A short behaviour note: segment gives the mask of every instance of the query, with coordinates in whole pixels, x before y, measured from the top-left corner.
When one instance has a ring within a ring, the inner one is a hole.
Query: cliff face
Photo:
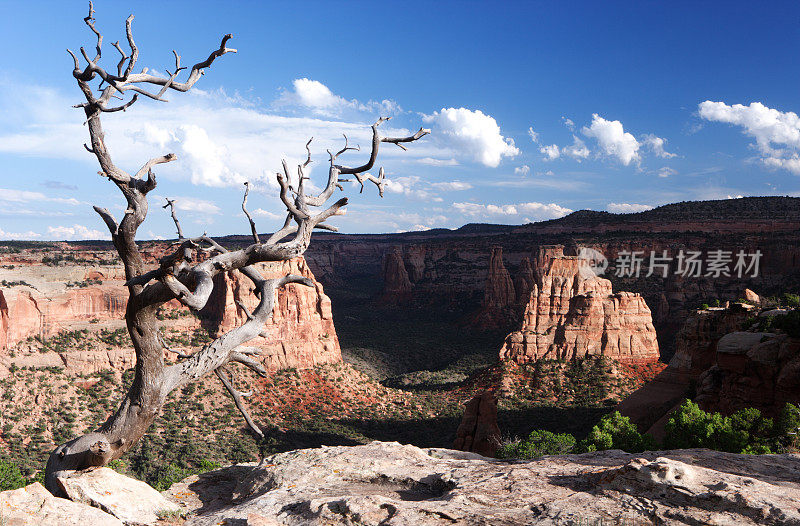
[[[390,305],[395,305],[404,304],[410,302],[412,298],[412,284],[404,261],[402,252],[400,248],[396,248],[386,254],[383,259],[382,270],[383,281],[384,285],[380,301],[385,304]],[[421,274],[421,270],[416,266],[412,264],[411,267],[418,280]],[[418,262],[417,258],[410,261]]]
[[[517,299],[514,283],[509,272],[503,262],[503,252],[501,246],[493,246],[491,251],[480,310],[471,318],[471,324],[486,328],[506,327],[515,321],[517,314],[515,310]]]
[[[135,358],[133,348],[97,342],[62,351],[57,347],[46,352],[38,342],[25,342],[32,337],[48,339],[64,331],[89,330],[89,342],[103,330],[116,330],[124,327],[124,317],[128,296],[121,267],[94,266],[83,264],[48,266],[40,264],[41,255],[27,254],[27,259],[19,254],[14,265],[3,270],[3,279],[11,285],[0,290],[0,352],[0,364],[37,367],[59,366],[70,372],[90,373],[106,369],[122,370],[132,366]],[[264,349],[264,365],[268,368],[296,367],[300,368],[341,361],[341,353],[332,317],[330,301],[302,257],[287,262],[260,264],[259,268],[267,279],[293,273],[310,278],[316,286],[309,287],[293,284],[278,290],[272,316],[266,326],[266,338],[258,338],[251,344]],[[258,303],[249,280],[236,273],[219,275],[215,279],[215,290],[201,314],[201,324],[213,332],[224,332],[244,323],[246,316],[237,301],[252,311]],[[199,327],[193,317],[171,315],[161,323],[165,329],[188,333]],[[165,305],[166,310],[179,307],[175,301]],[[96,254],[76,253],[83,260]]]
[[[8,349],[30,337],[40,336],[46,338],[63,331],[73,329],[75,322],[87,323],[91,320],[104,320],[119,319],[123,317],[127,300],[127,291],[121,284],[95,286],[68,290],[54,294],[43,294],[29,287],[20,287],[0,292],[0,350]]]
[[[263,349],[262,360],[266,367],[274,369],[289,367],[305,368],[326,363],[342,362],[341,351],[333,322],[330,299],[324,294],[323,286],[316,281],[303,257],[299,257],[292,260],[283,262],[263,263],[256,265],[267,280],[290,274],[298,274],[314,281],[314,288],[293,283],[278,290],[272,316],[266,324],[266,338],[260,336],[247,344]],[[252,312],[258,304],[258,298],[252,293],[252,283],[240,273],[226,272],[215,277],[215,288],[207,305],[200,313],[202,324],[213,333],[223,333],[244,323],[247,319],[245,311],[240,307],[239,302]]]
[[[565,256],[547,251],[538,255],[543,267],[542,274],[534,285],[524,315],[521,329],[510,334],[500,352],[500,358],[521,364],[542,359],[571,359],[597,355],[629,363],[655,363],[659,357],[658,343],[649,308],[641,296],[627,292],[613,293],[610,281],[595,276],[587,262],[575,256]]]
[[[756,309],[734,305],[730,307],[697,312],[687,320],[678,335],[677,350],[668,367],[650,383],[640,388],[618,406],[621,413],[629,417],[642,428],[659,438],[663,433],[663,427],[671,412],[684,398],[693,397],[702,409],[729,414],[746,407],[756,407],[767,416],[775,416],[786,402],[797,403],[800,399],[800,339],[781,334],[742,331],[741,328]]]

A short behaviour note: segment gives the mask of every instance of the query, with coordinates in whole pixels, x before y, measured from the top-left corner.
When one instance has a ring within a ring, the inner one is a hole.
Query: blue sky
[[[303,158],[305,140],[314,135],[312,179],[321,185],[327,173],[326,149],[340,147],[342,132],[366,147],[370,124],[380,116],[393,116],[385,131],[401,133],[424,126],[433,132],[404,151],[385,145],[379,160],[390,182],[383,200],[374,188],[344,188],[351,201],[347,214],[334,220],[343,232],[392,232],[484,222],[515,224],[558,217],[579,209],[634,211],[675,201],[757,195],[800,195],[800,67],[800,4],[793,2],[563,2],[309,3],[227,2],[111,2],[95,1],[97,26],[105,36],[104,57],[108,66],[117,62],[111,42],[124,39],[124,19],[132,12],[141,65],[161,73],[173,65],[172,48],[190,65],[205,58],[226,32],[235,34],[229,44],[240,52],[219,58],[189,94],[170,93],[168,104],[141,100],[124,113],[103,116],[108,142],[117,165],[135,172],[148,158],[174,151],[180,160],[158,167],[159,186],[151,195],[151,211],[140,238],[174,237],[169,215],[159,207],[165,197],[176,198],[186,234],[229,234],[249,231],[240,208],[243,181],[250,180],[258,190],[248,199],[260,231],[272,231],[282,220],[273,177],[283,158],[295,163]],[[94,47],[93,36],[83,23],[87,2],[1,2],[0,28],[0,198],[0,239],[72,239],[108,237],[90,205],[101,204],[119,216],[125,208],[116,188],[98,176],[96,160],[80,146],[88,140],[82,112],[69,106],[82,101],[65,48]],[[341,162],[356,165],[364,156],[356,151]]]

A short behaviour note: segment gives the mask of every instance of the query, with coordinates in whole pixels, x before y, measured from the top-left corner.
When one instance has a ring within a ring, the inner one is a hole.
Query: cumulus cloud
[[[266,210],[262,208],[257,208],[251,212],[250,211],[251,215],[258,217],[264,217],[275,220],[281,219],[285,219],[287,213],[280,214]]]
[[[669,177],[678,173],[677,171],[669,167],[661,167],[657,172],[658,177],[665,178]]]
[[[569,146],[562,148],[561,153],[566,156],[571,157],[579,162],[584,159],[588,158],[590,154],[590,150],[586,146],[584,142],[577,136],[573,135],[573,144]]]
[[[405,196],[425,201],[441,202],[442,198],[437,196],[425,188],[420,188],[420,186],[425,186],[420,177],[416,176],[403,176],[401,177],[395,177],[390,179],[386,179],[385,186],[387,192],[392,193],[404,194]]]
[[[207,200],[182,196],[180,196],[175,198],[175,205],[178,210],[206,214],[220,214],[221,210],[217,205],[212,202]]]
[[[518,175],[527,175],[530,171],[530,167],[527,165],[523,165],[514,169],[514,173]]]
[[[293,89],[285,90],[276,103],[276,107],[287,106],[299,106],[309,109],[316,114],[328,116],[339,116],[346,110],[351,110],[376,113],[386,116],[397,114],[402,110],[397,103],[391,100],[385,99],[379,102],[370,100],[364,104],[355,99],[349,100],[335,94],[324,84],[316,80],[305,78],[293,80]]]
[[[71,226],[48,227],[47,235],[49,239],[56,240],[87,240],[110,239],[110,234],[106,231],[102,231],[94,229],[90,229],[82,225],[75,224]]]
[[[539,142],[539,135],[537,132],[536,133],[532,127],[528,127],[528,134],[532,141],[533,142],[538,144]]]
[[[452,204],[452,208],[463,214],[474,218],[494,216],[517,216],[521,214],[529,214],[534,216],[537,220],[550,219],[562,217],[572,212],[572,210],[553,203],[547,204],[535,202],[531,202],[514,204],[498,205],[490,204],[486,205],[472,202],[457,202]]]
[[[479,110],[471,110],[462,108],[444,108],[440,111],[424,116],[423,120],[433,126],[435,140],[440,141],[447,147],[451,148],[462,156],[468,157],[489,167],[497,167],[504,156],[512,158],[519,154],[519,150],[515,146],[513,139],[504,137],[495,119]]]
[[[724,103],[707,100],[698,105],[700,118],[710,121],[726,123],[741,127],[744,134],[755,139],[755,146],[762,155],[762,160],[768,167],[785,169],[800,176],[800,118],[795,112],[782,112],[776,109],[770,108],[759,102],[754,102],[747,106],[740,104],[729,105]]]
[[[550,144],[552,145],[547,145],[540,148],[540,152],[544,154],[546,161],[551,161],[559,158],[561,153],[560,148],[555,144]]]
[[[650,134],[645,134],[642,138],[642,144],[658,157],[665,158],[673,158],[677,156],[676,154],[665,151],[666,139]]]
[[[561,148],[555,144],[543,146],[538,150],[545,156],[544,161],[553,161],[563,156],[573,158],[579,162],[589,157],[590,153],[591,153],[584,142],[577,136],[573,135],[573,144]]]
[[[640,145],[636,138],[630,133],[624,131],[623,127],[621,122],[617,120],[611,121],[605,119],[594,113],[592,117],[592,122],[590,126],[582,128],[582,133],[586,136],[596,139],[601,152],[604,155],[615,158],[624,165],[627,166],[634,162],[638,163],[640,159],[639,149]]]
[[[640,212],[652,209],[653,207],[648,205],[632,203],[609,203],[607,207],[607,211],[614,213],[633,213]]]
[[[1,229],[0,230],[0,240],[28,240],[41,237],[41,235],[37,233],[32,231],[20,232],[7,232]]]

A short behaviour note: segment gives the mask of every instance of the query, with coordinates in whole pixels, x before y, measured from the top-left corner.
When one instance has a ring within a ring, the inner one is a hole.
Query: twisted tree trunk
[[[176,52],[174,72],[167,71],[168,77],[160,77],[146,72],[132,73],[139,55],[132,33],[132,15],[125,23],[130,56],[114,43],[121,56],[115,75],[99,66],[103,38],[94,25],[94,10],[90,2],[89,15],[83,20],[97,37],[96,55],[92,60],[82,47],[81,53],[87,64],[82,70],[77,56],[70,51],[74,64],[73,76],[87,101],[76,106],[85,110],[91,143],[86,149],[97,158],[102,175],[114,183],[126,199],[127,209],[119,222],[104,208],[94,207],[109,229],[115,247],[124,265],[129,296],[125,318],[136,355],[135,375],[131,386],[117,410],[99,429],[58,446],[48,459],[44,484],[55,495],[63,496],[64,492],[58,480],[63,472],[105,465],[131,449],[149,428],[172,391],[213,371],[231,395],[253,432],[263,434],[250,417],[227,367],[232,364],[243,365],[262,375],[268,374],[259,361],[253,358],[260,351],[244,345],[260,334],[273,309],[275,290],[287,284],[314,285],[308,278],[292,275],[266,281],[253,265],[264,261],[284,261],[304,254],[314,229],[337,230],[325,220],[344,213],[345,197],[315,213],[311,209],[324,207],[336,189],[342,190],[340,175],[350,173],[363,188],[365,182],[373,182],[383,196],[385,179],[382,167],[377,178],[367,173],[374,166],[381,143],[393,143],[404,149],[403,143],[416,141],[430,132],[422,129],[407,137],[382,137],[377,130],[384,117],[372,125],[372,149],[367,163],[355,168],[336,164],[338,156],[353,149],[347,145],[335,154],[329,152],[330,162],[327,185],[318,195],[306,195],[304,170],[311,161],[310,140],[306,145],[308,159],[297,168],[297,181],[294,185],[287,164],[283,161],[283,174],[277,173],[281,202],[288,212],[283,227],[262,243],[246,206],[249,188],[246,184],[242,208],[249,221],[254,243],[243,250],[229,251],[205,235],[192,239],[184,238],[172,201],[167,199],[178,234],[175,252],[160,259],[158,267],[147,270],[135,241],[137,230],[148,214],[147,196],[157,185],[152,167],[176,160],[174,153],[150,159],[132,176],[114,164],[105,144],[100,115],[127,109],[141,96],[159,101],[168,90],[187,92],[216,58],[236,50],[225,47],[231,35],[224,36],[219,47],[205,60],[193,66],[185,83],[175,80],[183,69],[180,56]],[[237,270],[251,279],[260,302],[252,313],[246,311],[247,321],[191,354],[179,354],[178,362],[166,364],[163,353],[170,351],[161,337],[156,312],[166,302],[176,298],[187,308],[197,311],[203,308],[211,295],[216,273]],[[131,91],[133,97],[116,108],[107,106],[112,97],[124,96]],[[101,96],[97,97],[90,82],[100,79]],[[200,263],[193,263],[198,252],[205,254]],[[160,87],[155,93],[146,89]]]

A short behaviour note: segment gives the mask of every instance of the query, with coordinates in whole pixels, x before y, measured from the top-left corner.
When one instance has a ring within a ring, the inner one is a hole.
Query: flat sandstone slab
[[[483,525],[560,524],[628,519],[631,524],[788,524],[800,524],[800,455],[739,455],[697,449],[630,454],[615,450],[577,455],[551,456],[532,461],[502,461],[444,449],[424,449],[396,443],[374,442],[364,446],[323,448],[293,451],[268,457],[258,466],[235,466],[188,478],[166,491],[190,516],[185,525],[248,524],[314,525],[353,524],[422,525],[460,524]]]
[[[69,525],[94,526],[124,526],[120,520],[96,508],[51,495],[41,484],[37,482],[20,489],[0,492],[0,523],[4,526],[65,526]]]
[[[96,507],[116,517],[129,526],[138,525],[150,525],[156,523],[161,514],[180,512],[180,507],[169,501],[156,490],[144,482],[122,475],[111,469],[105,467],[82,472],[70,472],[65,476],[57,478],[71,501],[79,502]]]

